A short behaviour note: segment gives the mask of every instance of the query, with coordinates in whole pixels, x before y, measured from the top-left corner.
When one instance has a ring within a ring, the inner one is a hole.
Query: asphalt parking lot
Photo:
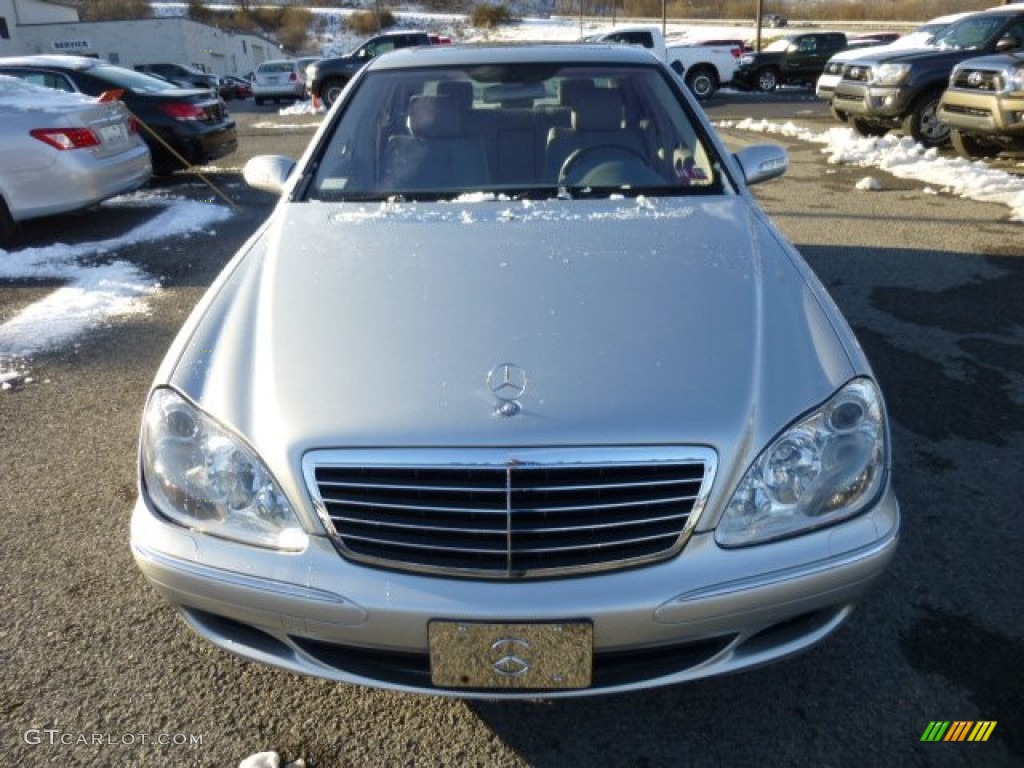
[[[854,191],[863,169],[826,165],[815,147],[791,139],[771,138],[789,148],[792,168],[784,179],[756,188],[759,201],[814,269],[852,324],[882,383],[893,422],[895,482],[905,529],[896,561],[879,588],[837,634],[807,654],[753,672],[656,691],[572,701],[466,702],[363,689],[303,678],[236,659],[199,641],[143,581],[127,547],[138,421],[147,387],[175,330],[223,265],[270,211],[274,198],[245,188],[237,170],[248,156],[272,151],[297,156],[312,134],[315,118],[233,103],[242,136],[240,151],[207,174],[240,208],[226,221],[190,237],[129,243],[115,253],[162,280],[147,314],[112,321],[27,362],[33,381],[0,393],[0,510],[4,510],[0,634],[0,750],[10,766],[233,766],[252,753],[269,749],[310,766],[760,766],[807,765],[1012,766],[1024,764],[1024,619],[1020,594],[1024,574],[1024,326],[1019,309],[1024,281],[1024,224],[1008,222],[1005,207],[924,192],[921,184],[875,172],[883,187],[872,194]],[[142,224],[153,211],[141,205],[98,218],[93,211],[36,223],[26,233],[25,248],[112,238]],[[777,100],[726,96],[706,107],[713,120],[782,115],[820,128],[828,120],[814,100],[790,93]],[[0,279],[0,323],[53,290],[52,281]],[[921,741],[932,721],[996,722],[986,743]],[[196,175],[182,174],[154,185],[154,192],[219,204]],[[731,148],[766,138],[726,129]]]

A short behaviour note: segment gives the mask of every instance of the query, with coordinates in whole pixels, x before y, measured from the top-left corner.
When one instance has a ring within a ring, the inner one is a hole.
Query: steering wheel
[[[574,186],[586,185],[615,187],[626,186],[657,186],[665,183],[658,173],[651,168],[643,155],[636,149],[621,145],[606,144],[580,148],[572,152],[563,163],[560,169],[558,178],[559,184]]]

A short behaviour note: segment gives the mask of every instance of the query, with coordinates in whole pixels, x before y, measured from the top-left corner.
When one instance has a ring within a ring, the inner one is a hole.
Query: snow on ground
[[[222,206],[141,192],[115,198],[102,204],[98,209],[129,206],[160,207],[162,211],[131,231],[109,240],[71,245],[59,243],[47,246],[0,252],[0,280],[51,279],[66,281],[65,285],[25,308],[0,325],[0,389],[10,389],[20,381],[28,381],[27,362],[34,354],[67,343],[86,329],[100,324],[112,317],[146,311],[146,299],[159,291],[159,280],[132,264],[116,258],[120,249],[143,242],[172,237],[188,237],[228,218],[230,211]]]
[[[891,134],[878,138],[861,137],[848,127],[835,127],[823,132],[812,131],[789,122],[780,124],[764,120],[742,120],[718,122],[718,127],[785,136],[823,145],[822,154],[827,155],[827,163],[880,169],[900,178],[923,182],[934,185],[951,194],[983,202],[992,202],[1009,206],[1011,221],[1024,222],[1024,178],[992,167],[983,161],[972,161],[958,157],[944,157],[935,149],[926,149],[908,137],[898,137]]]

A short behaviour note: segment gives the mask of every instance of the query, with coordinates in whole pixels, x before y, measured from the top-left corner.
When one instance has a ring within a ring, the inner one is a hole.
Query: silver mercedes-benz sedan
[[[589,46],[420,47],[375,58],[350,84],[301,159],[255,157],[245,169],[250,185],[282,193],[274,213],[223,271],[182,328],[157,375],[145,409],[139,449],[140,489],[130,532],[134,557],[148,579],[204,638],[227,651],[297,672],[358,684],[463,697],[550,697],[596,694],[670,684],[762,664],[805,649],[833,632],[882,575],[896,548],[900,514],[891,487],[889,430],[878,384],[850,328],[810,269],[754,202],[747,187],[785,172],[785,151],[768,145],[727,152],[678,78],[642,49]]]

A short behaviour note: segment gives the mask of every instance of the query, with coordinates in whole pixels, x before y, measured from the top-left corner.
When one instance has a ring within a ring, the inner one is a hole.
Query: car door
[[[818,37],[814,35],[805,35],[797,38],[790,46],[785,59],[786,63],[784,74],[788,80],[798,80],[807,79],[814,70],[817,62],[820,58],[819,43]]]

